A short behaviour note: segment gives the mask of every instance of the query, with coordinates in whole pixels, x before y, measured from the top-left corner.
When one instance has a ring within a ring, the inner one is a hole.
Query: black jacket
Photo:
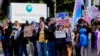
[[[25,31],[21,30],[19,35],[17,39],[18,43],[21,43],[26,44],[28,42],[26,38],[24,38],[24,32]]]
[[[55,36],[54,31],[55,33],[56,28],[55,24],[51,24],[48,28],[49,32],[49,35],[48,40],[55,40],[56,39]]]
[[[9,28],[5,29],[5,33],[4,34],[3,28],[2,26],[1,31],[2,36],[3,36],[5,37],[1,37],[1,40],[7,43],[9,41],[9,37],[11,33],[11,30]]]
[[[36,32],[37,31],[33,30],[33,34],[31,38],[30,36],[30,41],[32,42],[36,42]]]
[[[48,28],[47,30],[45,27],[44,32],[45,36],[45,40],[48,40],[49,34]],[[39,37],[41,29],[39,27],[36,37],[37,35],[36,40],[39,40]]]

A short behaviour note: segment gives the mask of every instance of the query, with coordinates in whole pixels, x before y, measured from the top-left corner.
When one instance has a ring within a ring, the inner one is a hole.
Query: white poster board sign
[[[66,32],[64,31],[55,31],[55,37],[58,38],[66,38]]]
[[[45,4],[41,4],[33,3],[35,4],[31,3],[11,3],[10,6],[10,14],[9,12],[10,16],[10,20],[13,22],[17,20],[18,21],[21,23],[25,23],[26,20],[30,22],[32,21],[39,22],[39,18],[42,17],[47,18],[47,5]]]

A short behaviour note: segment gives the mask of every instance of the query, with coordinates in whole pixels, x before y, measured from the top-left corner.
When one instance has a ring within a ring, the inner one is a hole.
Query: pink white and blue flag
[[[74,29],[74,27],[79,19],[82,17],[82,5],[84,5],[84,4],[83,0],[75,0],[74,10],[73,15],[73,16],[72,20],[73,18],[72,23],[72,29]]]

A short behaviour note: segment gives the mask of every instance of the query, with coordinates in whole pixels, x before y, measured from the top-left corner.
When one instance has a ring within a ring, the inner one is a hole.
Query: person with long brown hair
[[[3,20],[3,21],[1,29],[1,36],[2,46],[4,54],[4,56],[13,56],[12,53],[11,47],[9,43],[9,37],[11,33],[11,30],[9,29],[9,25],[7,20]]]
[[[48,54],[48,49],[47,44],[49,35],[49,31],[45,28],[45,24],[42,20],[39,24],[40,27],[39,27],[37,35],[37,38],[36,38],[38,42],[38,56],[47,56]]]
[[[56,42],[57,46],[56,49],[57,47],[57,52],[58,56],[66,56],[66,38],[67,35],[64,29],[64,26],[62,25],[58,25],[57,28],[58,28],[57,31],[61,31],[65,32],[65,37],[63,36],[62,36],[59,38],[56,37],[56,41],[57,43]]]

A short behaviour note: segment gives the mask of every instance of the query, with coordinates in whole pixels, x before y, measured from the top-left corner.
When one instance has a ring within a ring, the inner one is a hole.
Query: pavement
[[[87,56],[93,56],[93,52],[92,54],[93,51],[91,49],[91,41],[89,39],[89,44],[87,50]],[[0,48],[0,56],[4,56],[3,53],[2,48]],[[75,56],[75,49],[73,52],[73,56]],[[99,54],[98,56],[100,56]],[[30,56],[30,55],[29,54],[29,56]],[[96,55],[95,54],[95,56],[96,56]]]
[[[91,49],[89,45],[88,47],[87,56],[93,56],[93,53],[91,53]],[[0,49],[0,56],[4,56],[3,53],[2,49],[1,51]],[[75,50],[73,55],[74,56],[75,56]],[[100,56],[100,55],[99,54],[99,56]]]

